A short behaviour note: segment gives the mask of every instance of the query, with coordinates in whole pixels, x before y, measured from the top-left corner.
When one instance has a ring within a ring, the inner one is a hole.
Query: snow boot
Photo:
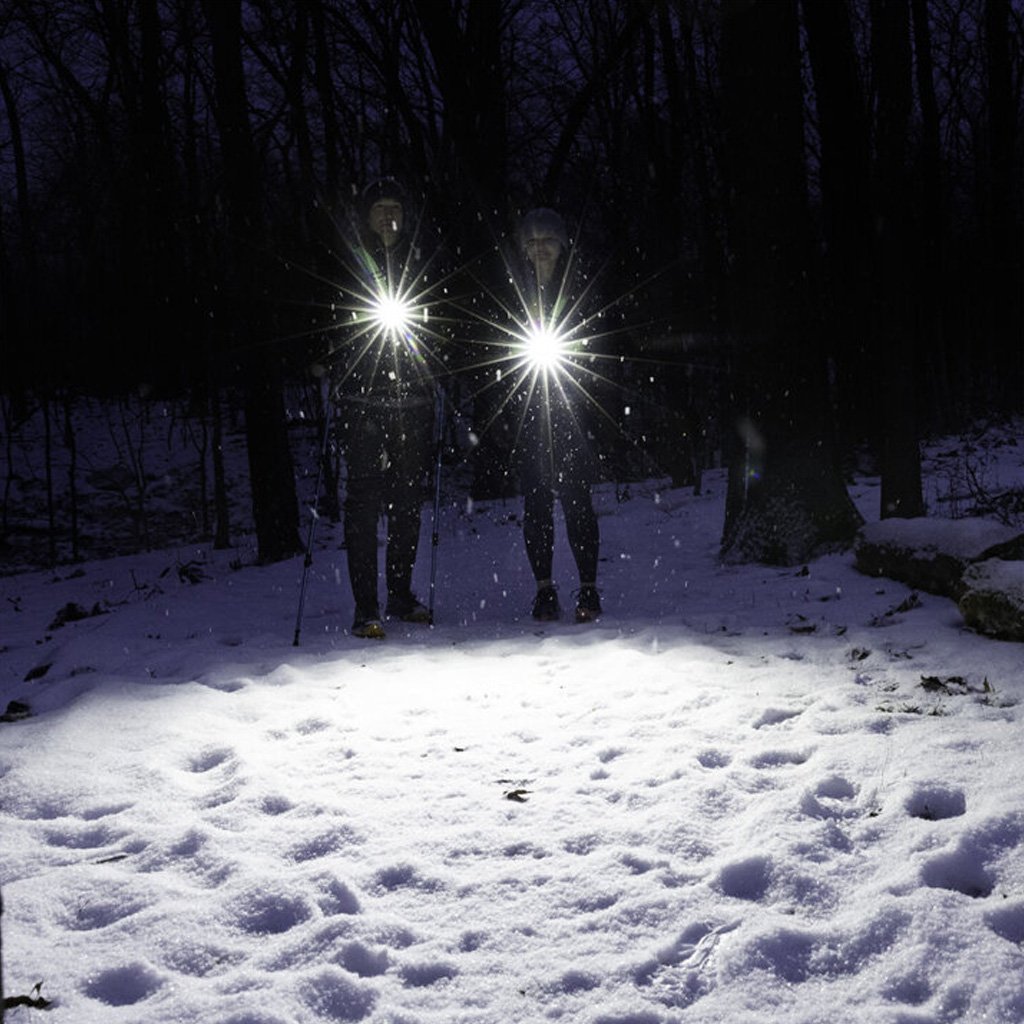
[[[547,585],[538,589],[532,609],[532,617],[539,621],[555,621],[559,619],[561,613],[556,590],[553,585]]]
[[[413,593],[409,592],[403,595],[393,595],[389,597],[386,613],[389,618],[397,619],[404,622],[422,624],[430,624],[430,613],[427,607],[420,602]]]
[[[378,612],[375,611],[371,614],[363,614],[357,610],[351,631],[352,635],[361,638],[383,640],[386,635]]]
[[[576,595],[577,601],[575,615],[577,623],[587,623],[595,620],[602,614],[602,609],[599,594],[596,587],[592,585],[582,585]]]

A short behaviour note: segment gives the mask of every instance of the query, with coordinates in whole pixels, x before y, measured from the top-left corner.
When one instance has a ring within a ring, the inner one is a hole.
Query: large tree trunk
[[[845,450],[862,440],[864,431],[872,438],[875,381],[868,358],[869,314],[871,295],[871,210],[869,136],[865,100],[861,84],[847,1],[802,0],[801,4],[815,91],[820,143],[821,197],[825,248],[823,293],[825,316],[837,368],[836,395],[839,441]]]
[[[810,269],[809,226],[803,158],[802,103],[796,0],[726,0],[723,9],[722,73],[728,180],[731,192],[729,233],[734,272],[731,317],[738,364],[744,367],[738,423],[742,448],[732,455],[722,551],[726,560],[792,565],[849,544],[861,520],[844,487],[834,458],[827,399],[824,348],[811,329],[808,288]]]
[[[211,31],[216,92],[216,110],[225,176],[225,195],[230,243],[228,294],[232,300],[225,311],[229,319],[223,330],[235,341],[241,368],[253,508],[259,559],[264,562],[280,560],[300,552],[297,498],[284,412],[281,365],[276,365],[260,332],[265,329],[250,312],[256,302],[269,309],[264,290],[267,268],[256,255],[260,250],[262,216],[255,150],[251,137],[240,48],[241,28],[240,0],[205,0],[204,8]]]
[[[916,166],[915,190],[920,194],[920,221],[915,237],[917,241],[915,261],[918,273],[917,291],[919,299],[922,336],[929,338],[929,349],[932,356],[928,361],[927,389],[922,389],[929,400],[925,409],[929,426],[934,429],[952,429],[959,421],[956,388],[951,377],[950,349],[957,347],[947,328],[951,302],[946,288],[938,293],[935,283],[947,280],[949,272],[950,224],[945,197],[946,170],[941,141],[942,126],[935,86],[935,73],[928,13],[929,0],[911,0],[915,74],[921,117],[921,144]]]
[[[0,1024],[3,1024],[5,1013],[4,1009],[5,1005],[3,979],[2,933],[3,903],[2,890],[0,890]]]
[[[872,0],[872,45],[877,84],[876,249],[876,321],[873,334],[876,374],[882,390],[882,416],[885,427],[881,449],[881,517],[913,518],[924,514],[917,418],[918,375],[914,310],[917,276],[910,243],[910,197],[906,144],[911,103],[911,56],[908,0]]]
[[[462,25],[455,8],[430,0],[410,0],[421,24],[436,72],[444,109],[442,171],[451,205],[442,212],[453,231],[455,244],[470,258],[490,252],[494,258],[480,259],[473,270],[476,277],[485,279],[489,288],[498,288],[507,272],[499,259],[496,244],[504,231],[507,211],[507,126],[506,73],[502,60],[501,37],[503,5],[495,0],[469,0]],[[474,499],[502,498],[515,492],[510,446],[497,405],[498,389],[493,386],[493,370],[471,352],[468,373],[474,381],[473,420],[481,427],[472,457],[473,477],[471,489]]]
[[[170,118],[164,93],[167,56],[163,51],[161,20],[157,0],[136,0],[139,57],[136,64],[127,30],[123,46],[117,55],[136,84],[137,95],[130,98],[132,106],[129,177],[125,190],[131,197],[127,205],[124,250],[131,262],[125,268],[126,287],[132,296],[128,303],[127,315],[152,325],[144,334],[147,340],[136,354],[141,376],[158,386],[176,386],[180,366],[182,322],[177,312],[185,308],[184,261],[178,228],[180,221],[180,190],[172,151]]]
[[[313,38],[314,62],[313,76],[323,129],[323,146],[325,185],[324,200],[335,195],[340,186],[340,156],[342,149],[342,135],[338,121],[333,84],[331,80],[331,61],[326,29],[324,0],[304,0],[309,13]]]
[[[1024,393],[1024,346],[1021,342],[1021,218],[1019,184],[1015,185],[1017,140],[1020,134],[1016,116],[1011,59],[1009,0],[985,0],[985,40],[988,119],[987,152],[982,156],[983,176],[987,181],[985,219],[989,260],[987,278],[990,295],[987,306],[991,313],[990,333],[992,349],[990,366],[994,374],[991,391],[994,406],[1002,411],[1020,410]]]
[[[6,67],[0,62],[0,91],[7,120],[15,174],[17,222],[15,227],[10,229],[0,217],[0,333],[5,339],[3,358],[3,372],[7,388],[13,392],[21,389],[32,376],[31,355],[35,348],[30,323],[35,315],[32,296],[36,289],[36,257],[35,234],[32,223],[26,156],[19,109],[9,82]],[[8,250],[16,257],[9,257]]]

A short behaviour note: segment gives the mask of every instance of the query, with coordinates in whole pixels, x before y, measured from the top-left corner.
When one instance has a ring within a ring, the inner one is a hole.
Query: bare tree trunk
[[[941,145],[941,125],[936,92],[927,0],[911,0],[911,9],[917,89],[921,114],[921,151],[916,163],[917,177],[915,190],[920,194],[921,217],[914,234],[916,245],[915,263],[918,273],[916,290],[919,300],[922,335],[927,338],[931,357],[928,361],[926,387],[919,389],[930,398],[924,411],[930,427],[951,428],[958,420],[958,396],[950,378],[950,341],[946,327],[949,310],[948,290],[938,286],[948,280],[949,268],[950,229],[944,194],[945,169]],[[960,395],[959,402],[964,402],[967,395]]]
[[[9,260],[4,240],[4,231],[0,229],[0,305],[2,309],[0,329],[9,340],[5,348],[4,375],[11,389],[26,386],[25,375],[20,353],[31,350],[26,336],[28,317],[33,313],[32,298],[36,275],[36,250],[32,221],[26,157],[19,110],[4,65],[0,62],[0,91],[7,119],[15,172],[17,226],[13,232],[8,232],[16,243],[17,261]],[[16,335],[20,344],[13,344]]]
[[[507,203],[508,156],[506,74],[502,59],[501,30],[504,5],[494,0],[469,0],[463,28],[453,7],[428,0],[411,0],[411,5],[418,15],[438,78],[444,109],[444,166],[451,205],[442,213],[455,228],[457,244],[469,255],[491,252],[497,256],[495,244],[503,232]],[[495,428],[482,430],[473,454],[473,498],[482,499],[508,496],[516,490],[511,470],[509,444]],[[479,424],[498,423],[496,390],[482,380],[474,398],[474,420]],[[505,272],[498,258],[479,267],[479,273],[495,288]],[[469,211],[461,205],[468,197]]]
[[[565,171],[570,149],[574,144],[582,124],[592,107],[597,94],[605,85],[606,80],[624,58],[650,15],[654,0],[634,0],[624,8],[628,13],[628,18],[617,36],[609,40],[601,62],[593,71],[566,109],[564,122],[561,127],[544,181],[545,189],[548,195],[554,195]]]
[[[3,904],[2,889],[0,889],[0,1024],[3,1024],[5,1013],[5,1000],[4,995],[3,972],[2,939],[3,930],[2,927],[2,921],[4,908]]]
[[[215,109],[220,135],[225,177],[225,195],[230,238],[229,295],[234,301],[227,311],[230,325],[224,330],[236,340],[241,360],[253,510],[260,562],[277,561],[301,552],[298,531],[297,495],[285,421],[280,367],[273,364],[254,317],[249,312],[254,301],[266,299],[262,291],[266,269],[256,256],[262,241],[260,189],[255,150],[249,124],[241,50],[241,0],[204,0],[204,8],[212,36],[216,97]]]
[[[824,347],[811,328],[808,286],[810,271],[809,224],[803,156],[802,100],[796,0],[726,0],[723,6],[722,82],[729,184],[732,196],[729,237],[734,273],[731,319],[745,374],[743,403],[747,414],[738,425],[744,448],[732,458],[722,550],[725,559],[790,565],[849,545],[861,521],[846,491],[835,462],[827,407]]]
[[[916,278],[909,241],[910,200],[906,150],[911,102],[911,56],[908,0],[872,0],[872,45],[877,85],[878,126],[877,133],[875,264],[878,268],[874,362],[883,394],[882,411],[885,427],[881,452],[881,517],[916,517],[924,514],[917,412],[916,335],[913,307]]]
[[[838,433],[844,449],[857,443],[865,429],[872,440],[875,381],[868,358],[869,310],[871,299],[871,207],[869,139],[865,99],[861,86],[847,0],[801,0],[814,84],[818,119],[825,254],[824,301],[837,369],[836,405]]]
[[[63,397],[64,429],[64,442],[69,454],[69,460],[67,473],[68,487],[69,524],[72,560],[77,561],[80,556],[79,499],[77,483],[78,455],[77,437],[73,422],[73,399],[70,393],[66,392]]]
[[[14,402],[10,395],[0,393],[0,408],[2,415],[0,422],[4,439],[6,466],[2,504],[0,512],[0,551],[7,545],[10,529],[10,496],[16,476],[14,465],[14,435],[15,425]]]
[[[216,386],[211,385],[208,397],[213,426],[212,451],[212,459],[214,482],[214,549],[224,550],[230,547],[230,508],[228,498],[223,447],[223,420],[220,403],[220,392]]]
[[[997,408],[1004,410],[1020,410],[1024,404],[1024,348],[1020,339],[1021,289],[1021,217],[1019,185],[1015,190],[1016,151],[1019,128],[1015,113],[1010,54],[1010,0],[985,0],[984,19],[988,113],[987,152],[984,156],[987,206],[984,212],[989,263],[988,278],[990,293],[992,356],[990,363],[994,376],[991,394]]]
[[[53,436],[51,399],[48,394],[43,396],[41,404],[43,416],[44,434],[45,484],[46,494],[48,533],[48,554],[50,567],[55,566],[58,560],[56,506],[53,467]]]
[[[342,137],[338,122],[334,91],[330,75],[331,65],[324,12],[324,0],[305,0],[305,5],[308,9],[313,37],[314,59],[314,79],[323,127],[323,144],[326,198],[334,196],[340,185],[339,172]]]

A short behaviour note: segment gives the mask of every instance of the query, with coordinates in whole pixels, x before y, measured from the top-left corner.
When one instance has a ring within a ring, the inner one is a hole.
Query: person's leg
[[[593,507],[590,485],[576,481],[565,481],[560,486],[560,496],[565,517],[568,540],[577,568],[581,587],[596,584],[600,540],[598,519]]]
[[[419,603],[413,597],[411,589],[412,577],[420,539],[422,506],[425,495],[424,485],[431,463],[433,431],[433,414],[430,407],[398,410],[390,419],[386,444],[389,456],[385,497],[385,510],[387,517],[386,575],[389,613],[399,617],[416,616]]]
[[[366,410],[358,409],[352,413],[344,429],[343,441],[346,466],[346,485],[344,507],[344,534],[349,575],[355,604],[355,620],[379,619],[377,569],[377,532],[383,492],[383,431],[377,418]]]
[[[576,622],[591,622],[603,612],[597,586],[597,575],[600,539],[598,521],[593,504],[591,488],[595,475],[591,452],[582,433],[574,445],[566,447],[561,451],[557,485],[566,523],[567,536],[579,576],[579,589],[576,594]]]
[[[536,592],[531,615],[541,621],[552,621],[560,618],[560,608],[552,577],[554,538],[554,494],[552,490],[549,449],[536,446],[524,449],[520,467],[521,486],[524,501],[523,530],[527,556],[536,584]]]
[[[534,577],[539,586],[545,583],[551,585],[553,558],[554,532],[553,510],[554,498],[549,476],[544,472],[542,463],[535,457],[524,458],[521,471],[521,484],[524,502],[523,527],[526,552]]]

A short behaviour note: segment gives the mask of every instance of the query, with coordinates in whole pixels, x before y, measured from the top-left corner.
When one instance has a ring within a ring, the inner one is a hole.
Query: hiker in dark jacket
[[[554,495],[560,498],[579,581],[575,599],[575,621],[590,622],[602,612],[597,583],[599,529],[590,490],[598,475],[594,402],[590,398],[601,375],[586,331],[586,284],[574,268],[564,221],[556,211],[540,207],[525,214],[518,231],[518,267],[514,276],[518,305],[524,309],[527,332],[566,352],[550,370],[532,361],[527,350],[527,365],[516,381],[510,409],[515,420],[516,456],[524,502],[524,540],[537,588],[531,615],[541,621],[559,619],[561,611],[553,577]],[[560,331],[564,342],[553,337]]]
[[[353,635],[381,640],[385,634],[379,606],[377,536],[380,515],[387,517],[385,572],[388,617],[415,623],[429,622],[429,611],[412,592],[412,576],[420,534],[422,504],[431,462],[434,417],[436,356],[432,354],[421,313],[403,314],[403,298],[421,302],[430,286],[428,264],[420,258],[409,226],[413,215],[405,189],[391,177],[373,183],[362,192],[356,213],[359,239],[353,250],[357,279],[352,286],[353,323],[337,356],[341,357],[336,387],[340,408],[341,437],[347,472],[344,506],[344,532],[350,580],[355,603]]]

